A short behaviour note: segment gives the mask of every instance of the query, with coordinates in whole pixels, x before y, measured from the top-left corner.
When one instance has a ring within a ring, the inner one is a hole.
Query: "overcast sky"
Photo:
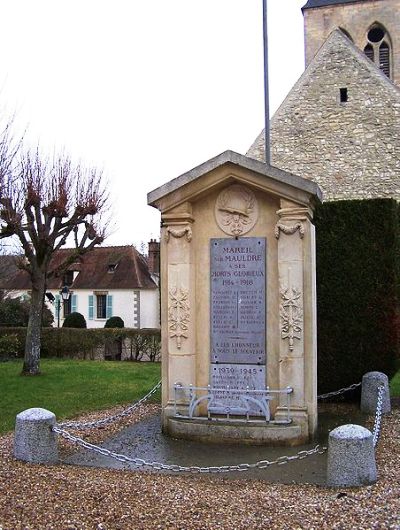
[[[1,0],[2,11],[0,81],[3,106],[7,111],[16,112],[18,125],[28,128],[29,138],[46,150],[65,149],[72,157],[103,168],[110,184],[113,205],[114,233],[107,239],[106,244],[132,244],[159,236],[160,213],[148,206],[146,196],[148,192],[228,149],[244,154],[263,127],[263,71],[262,0]],[[275,111],[304,69],[302,6],[306,0],[268,0],[271,111]]]

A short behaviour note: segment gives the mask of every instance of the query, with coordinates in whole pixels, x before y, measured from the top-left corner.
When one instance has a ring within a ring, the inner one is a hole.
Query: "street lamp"
[[[69,286],[64,286],[59,292],[60,296],[61,294],[61,298],[59,297],[57,301],[57,312],[58,316],[57,323],[57,327],[60,327],[60,319],[61,303],[61,299],[62,297],[63,304],[69,300],[70,296],[70,291],[68,287]]]

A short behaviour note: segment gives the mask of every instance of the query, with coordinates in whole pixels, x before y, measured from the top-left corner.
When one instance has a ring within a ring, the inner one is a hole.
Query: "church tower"
[[[400,0],[308,0],[303,8],[305,40],[305,53],[306,67],[310,63],[331,32],[340,28],[350,40],[392,80],[396,85],[400,86]]]

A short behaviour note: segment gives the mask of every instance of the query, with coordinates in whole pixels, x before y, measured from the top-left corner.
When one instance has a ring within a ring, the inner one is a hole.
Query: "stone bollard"
[[[375,414],[377,404],[378,392],[378,388],[383,385],[384,387],[382,409],[382,413],[389,413],[391,410],[390,394],[388,377],[381,372],[373,371],[365,374],[362,379],[361,403],[360,404],[361,411],[370,414]]]
[[[327,476],[327,482],[328,486],[339,487],[351,487],[372,484],[377,480],[377,475],[372,433],[367,429],[358,425],[349,424],[340,426],[331,431],[329,435]]]
[[[41,408],[32,408],[19,413],[16,417],[14,448],[14,454],[15,458],[32,463],[43,464],[52,464],[58,462],[58,456],[57,435],[51,430],[56,422],[56,416],[51,412]]]

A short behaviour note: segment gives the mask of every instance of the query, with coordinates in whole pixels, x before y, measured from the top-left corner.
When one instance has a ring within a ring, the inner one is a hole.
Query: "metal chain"
[[[129,415],[137,408],[154,394],[161,386],[161,379],[147,394],[138,401],[133,404],[122,411],[114,415],[100,420],[85,422],[71,421],[73,422],[65,422],[57,424],[60,427],[75,429],[86,429],[90,428],[103,426],[118,420]]]
[[[154,394],[161,386],[162,381],[160,380],[146,395],[136,402],[119,413],[104,419],[86,422],[70,421],[72,422],[64,422],[57,424],[61,427],[75,429],[87,429],[107,425],[129,415],[137,408]],[[318,400],[326,399],[354,389],[362,384],[360,382],[338,390],[317,396]]]
[[[320,400],[326,399],[330,397],[336,396],[359,387],[363,383],[359,382],[361,383],[356,383],[344,388],[338,389],[340,390],[330,392],[323,394],[317,396],[317,399]]]
[[[373,444],[375,448],[379,440],[381,429],[382,414],[383,402],[383,398],[385,387],[382,385],[378,387],[377,404],[374,423],[373,432]]]
[[[264,469],[273,465],[283,465],[295,460],[300,460],[316,454],[324,454],[328,447],[316,445],[313,449],[307,450],[303,450],[292,456],[282,456],[273,461],[263,460],[258,461],[252,464],[244,463],[232,465],[199,467],[200,466],[183,466],[175,464],[166,464],[154,461],[150,462],[140,458],[132,458],[92,444],[62,429],[58,426],[54,426],[52,430],[67,440],[71,442],[75,443],[84,448],[107,457],[110,457],[123,463],[133,464],[137,467],[147,467],[156,470],[165,470],[175,472],[206,473],[214,473],[241,472],[253,469]]]

